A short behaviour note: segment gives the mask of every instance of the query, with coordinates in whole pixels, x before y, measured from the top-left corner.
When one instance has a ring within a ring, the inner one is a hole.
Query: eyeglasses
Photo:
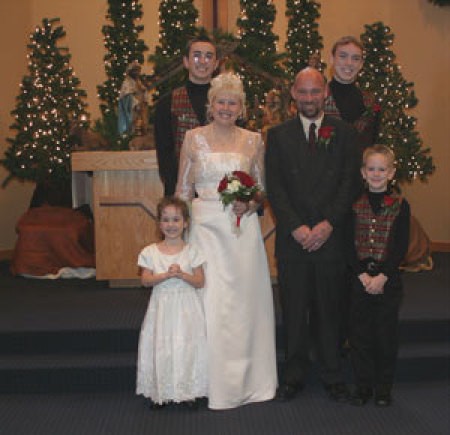
[[[194,52],[192,55],[194,63],[200,63],[200,62],[203,58],[203,62],[205,63],[209,63],[213,61],[215,57],[215,54],[211,52],[201,53],[203,52]]]

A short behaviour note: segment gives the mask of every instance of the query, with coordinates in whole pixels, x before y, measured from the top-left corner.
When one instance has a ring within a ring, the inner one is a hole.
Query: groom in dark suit
[[[299,116],[269,130],[267,138],[266,167],[267,194],[276,218],[276,236],[275,253],[277,260],[286,342],[286,364],[284,384],[279,388],[278,399],[291,400],[303,386],[309,363],[309,316],[314,311],[315,324],[314,331],[315,346],[321,369],[321,378],[331,399],[344,402],[348,397],[348,391],[343,381],[338,350],[339,300],[345,276],[344,241],[344,225],[357,191],[359,179],[359,156],[355,132],[347,123],[332,117],[324,116],[325,82],[320,72],[312,68],[307,68],[299,72],[291,89],[291,94],[297,106]]]

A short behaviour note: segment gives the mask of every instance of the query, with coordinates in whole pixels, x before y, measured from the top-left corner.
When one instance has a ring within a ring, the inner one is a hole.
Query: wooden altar
[[[159,177],[156,153],[153,149],[148,151],[73,152],[72,159],[73,206],[76,207],[86,203],[90,205],[94,215],[95,228],[96,274],[97,280],[108,280],[111,286],[140,286],[137,263],[137,256],[142,248],[158,239],[158,230],[156,220],[156,204],[164,193]],[[260,219],[272,278],[276,276],[276,270],[273,252],[274,239],[273,222],[268,206]]]
[[[163,189],[159,176],[155,150],[146,151],[121,151],[73,152],[72,157],[73,200],[75,207],[88,202],[94,214],[95,230],[96,274],[97,280],[109,280],[111,286],[139,285],[137,257],[142,248],[158,239],[158,231],[155,219],[156,215],[156,205],[162,195]]]

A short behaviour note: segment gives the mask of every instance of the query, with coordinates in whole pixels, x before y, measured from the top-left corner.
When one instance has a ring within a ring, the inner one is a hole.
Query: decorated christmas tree
[[[280,65],[281,55],[277,54],[276,45],[278,38],[272,31],[276,12],[272,0],[240,0],[241,12],[237,22],[239,28],[238,35],[240,43],[236,50],[236,54],[246,61],[236,66],[236,70],[243,79],[248,103],[250,110],[250,115],[254,117],[258,128],[260,127],[258,118],[268,92],[275,87],[276,78],[284,75]]]
[[[10,128],[17,132],[16,137],[7,139],[10,144],[1,163],[11,174],[3,183],[4,187],[11,178],[56,185],[67,182],[70,178],[70,165],[71,145],[69,139],[70,124],[74,119],[82,122],[87,118],[85,98],[86,94],[79,86],[80,82],[69,63],[71,57],[67,48],[58,46],[66,33],[59,24],[59,18],[49,19],[45,18],[30,36],[28,59],[28,73],[21,82],[16,108],[10,113],[16,118]]]
[[[325,69],[326,65],[321,59],[321,51],[323,48],[322,38],[319,34],[317,21],[320,17],[320,3],[313,0],[287,0],[286,5],[287,5],[286,14],[288,21],[287,40],[285,46],[288,54],[286,63],[288,74],[292,80],[296,73],[308,66],[312,66],[322,71]]]
[[[102,102],[101,106],[102,113],[107,113],[116,110],[120,88],[125,76],[126,68],[132,61],[137,61],[142,64],[144,60],[144,52],[148,49],[143,40],[139,38],[139,34],[143,31],[143,25],[136,25],[135,22],[139,22],[142,18],[142,6],[138,0],[108,0],[109,7],[106,18],[113,24],[103,26],[102,31],[104,38],[104,44],[107,52],[104,58],[104,62],[107,79],[104,84],[98,87],[98,91],[99,97]]]
[[[381,22],[377,22],[373,24],[365,26],[365,32],[360,36],[365,49],[365,61],[363,69],[358,80],[362,89],[367,89],[375,95],[377,102],[381,107],[381,122],[378,142],[390,146],[395,153],[397,161],[396,181],[400,183],[404,181],[410,182],[417,178],[423,181],[434,171],[434,167],[429,148],[424,148],[423,143],[416,129],[416,118],[408,113],[416,106],[418,102],[413,89],[413,83],[405,80],[391,48],[393,44],[394,36],[390,29]]]
[[[100,107],[103,118],[96,123],[96,129],[112,144],[112,148],[120,149],[127,148],[129,138],[119,136],[117,128],[117,108],[120,89],[126,73],[126,67],[135,60],[142,64],[144,60],[144,54],[148,49],[143,40],[138,37],[143,30],[143,25],[139,24],[143,15],[142,6],[138,0],[108,0],[109,5],[106,18],[111,24],[103,25],[104,44],[107,52],[104,58],[105,71],[107,78],[103,85],[98,86],[98,95],[101,101]]]
[[[186,73],[181,64],[187,42],[197,34],[197,30],[196,26],[198,19],[198,12],[194,5],[193,0],[162,0],[159,7],[159,22],[160,26],[159,39],[159,44],[155,49],[155,53],[148,58],[154,63],[154,70],[157,77],[163,76],[168,70],[172,71],[174,66],[178,66],[177,72],[168,79],[163,81],[157,88],[155,94],[155,100],[172,89],[181,85],[186,78]]]

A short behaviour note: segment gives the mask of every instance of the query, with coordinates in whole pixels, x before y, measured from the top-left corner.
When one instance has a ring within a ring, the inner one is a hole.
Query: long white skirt
[[[205,201],[195,199],[192,206],[192,220],[191,241],[201,249],[206,257],[204,300],[207,336],[209,379],[209,408],[214,409],[228,409],[247,403],[269,400],[274,397],[277,385],[274,308],[272,291],[267,260],[257,215],[245,216],[241,219],[240,235],[233,233],[235,216],[231,214],[230,206],[224,211],[221,201]]]
[[[198,291],[189,286],[178,288],[165,288],[156,286],[153,290],[147,312],[144,318],[140,335],[137,365],[137,380],[136,393],[152,399],[156,403],[189,401],[207,395],[207,355],[205,323],[203,307]]]

